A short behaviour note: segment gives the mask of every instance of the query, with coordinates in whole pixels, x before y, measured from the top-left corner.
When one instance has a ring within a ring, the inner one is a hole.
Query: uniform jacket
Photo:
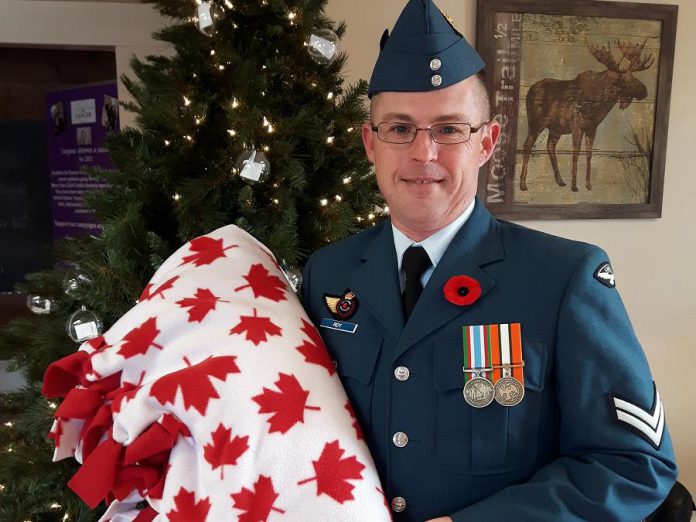
[[[349,288],[359,301],[356,313],[345,321],[358,325],[354,333],[319,327],[362,426],[389,500],[402,496],[407,507],[394,515],[395,521],[420,521],[449,514],[454,520],[577,521],[640,520],[656,509],[673,484],[677,473],[670,437],[664,425],[664,411],[643,353],[616,289],[594,273],[609,260],[605,252],[592,245],[560,238],[494,219],[478,200],[472,215],[454,238],[427,284],[409,320],[404,324],[392,230],[388,221],[315,253],[306,264],[303,282],[303,304],[317,326],[325,319],[333,319],[323,295],[342,296]],[[521,322],[526,397],[514,408],[495,403],[479,410],[463,401],[462,326]],[[483,295],[471,306],[458,306],[445,299],[442,286],[455,275],[466,275],[479,281]],[[399,431],[408,435],[408,444],[397,448],[392,437]],[[394,374],[397,367],[409,368],[409,379],[399,381]]]

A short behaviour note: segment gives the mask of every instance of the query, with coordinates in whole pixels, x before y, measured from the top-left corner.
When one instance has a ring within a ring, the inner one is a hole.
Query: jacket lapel
[[[394,356],[398,357],[423,338],[479,304],[495,285],[495,280],[480,268],[487,264],[505,259],[498,223],[477,199],[473,213],[453,240],[435,269],[405,327],[397,345]],[[443,287],[449,279],[456,275],[466,275],[477,280],[482,287],[482,294],[478,301],[469,306],[458,306],[447,301],[444,296]]]
[[[390,221],[386,220],[378,226],[382,228],[365,250],[362,256],[362,265],[355,271],[350,279],[350,287],[356,294],[362,305],[367,307],[374,316],[397,338],[401,335],[404,323],[401,305],[401,297],[393,235]]]

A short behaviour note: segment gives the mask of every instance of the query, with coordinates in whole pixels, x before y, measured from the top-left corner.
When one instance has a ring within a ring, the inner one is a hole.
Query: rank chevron
[[[659,393],[655,386],[652,411],[648,411],[635,404],[623,399],[613,396],[613,400],[616,411],[616,417],[618,421],[627,424],[650,442],[655,448],[659,448],[664,430],[665,422],[664,408]]]

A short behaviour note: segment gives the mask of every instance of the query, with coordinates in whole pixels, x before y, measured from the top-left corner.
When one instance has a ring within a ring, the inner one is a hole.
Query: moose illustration
[[[581,72],[574,80],[543,79],[533,84],[527,93],[526,102],[528,125],[528,134],[523,146],[523,162],[520,180],[520,190],[527,190],[526,179],[530,153],[540,133],[545,129],[549,130],[547,148],[557,184],[566,186],[560,175],[556,153],[556,147],[561,135],[571,134],[573,147],[572,164],[572,190],[577,192],[577,172],[579,152],[584,135],[586,142],[586,189],[591,190],[591,168],[592,150],[597,128],[618,101],[620,110],[626,109],[634,99],[641,100],[647,97],[647,87],[632,73],[648,69],[654,62],[653,54],[642,56],[647,39],[641,44],[631,44],[617,39],[616,44],[622,54],[621,59],[617,62],[611,50],[611,41],[605,46],[597,47],[585,38],[586,44],[593,57],[607,68],[604,72],[588,71]],[[622,68],[624,60],[628,63]]]

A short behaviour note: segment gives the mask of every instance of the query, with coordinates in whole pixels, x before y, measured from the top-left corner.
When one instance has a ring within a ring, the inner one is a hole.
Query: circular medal
[[[494,387],[495,393],[495,399],[500,405],[508,407],[515,406],[521,402],[524,396],[524,388],[520,381],[513,377],[506,376],[508,377],[503,377],[497,381]]]
[[[465,384],[463,391],[464,398],[469,405],[476,408],[482,408],[488,406],[494,400],[494,388],[492,384],[488,379],[481,377],[474,377]]]

